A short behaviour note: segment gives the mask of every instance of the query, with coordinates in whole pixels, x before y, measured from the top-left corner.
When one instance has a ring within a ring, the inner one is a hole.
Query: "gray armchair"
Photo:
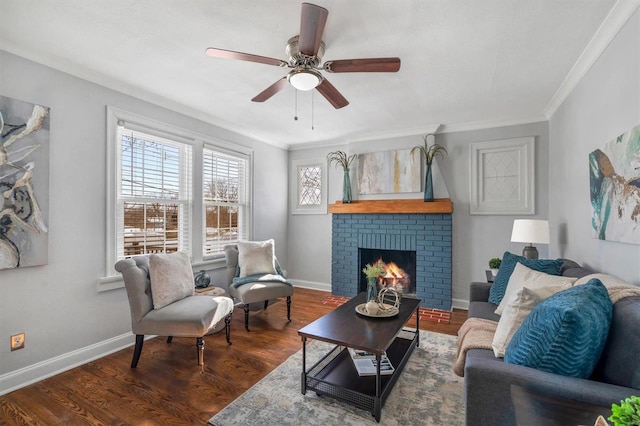
[[[243,304],[245,316],[245,329],[249,332],[249,314],[250,310],[267,309],[269,301],[284,297],[286,297],[287,309],[287,318],[290,323],[291,319],[290,315],[291,307],[291,297],[293,293],[293,286],[285,283],[268,281],[258,281],[239,286],[233,286],[233,280],[237,273],[239,253],[237,244],[231,244],[224,247],[226,257],[227,275],[227,284],[230,296]]]
[[[182,337],[196,337],[198,365],[203,366],[204,336],[212,331],[220,321],[225,320],[226,341],[230,346],[230,320],[234,306],[232,301],[229,297],[187,296],[158,309],[154,309],[149,268],[149,256],[141,255],[119,261],[115,265],[115,269],[122,274],[129,301],[131,314],[132,330],[136,337],[136,342],[131,367],[136,368],[141,354],[145,335],[167,336],[167,343],[171,343],[173,336]]]

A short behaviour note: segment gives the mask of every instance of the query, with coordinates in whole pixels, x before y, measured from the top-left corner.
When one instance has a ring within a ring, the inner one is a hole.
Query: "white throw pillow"
[[[526,318],[537,305],[545,299],[558,292],[573,287],[569,282],[558,286],[540,287],[531,288],[526,285],[518,291],[514,297],[508,301],[499,321],[496,330],[492,344],[493,351],[496,357],[504,357],[505,351],[513,336],[520,327]]]
[[[513,298],[520,289],[526,285],[530,288],[554,286],[567,284],[572,285],[576,280],[576,278],[565,277],[552,275],[537,271],[529,268],[518,262],[511,276],[510,276],[505,294],[501,302],[495,311],[496,314],[501,315],[508,301]]]
[[[176,252],[171,254],[151,254],[149,257],[149,269],[152,297],[154,309],[159,309],[167,305],[183,298],[194,294],[194,276],[189,257],[185,252]]]
[[[274,239],[250,242],[248,241],[240,241],[237,243],[238,249],[238,265],[240,269],[239,277],[245,277],[258,274],[277,274],[275,266],[275,256]]]

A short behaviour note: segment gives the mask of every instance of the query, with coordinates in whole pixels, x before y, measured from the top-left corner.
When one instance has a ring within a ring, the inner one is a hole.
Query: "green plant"
[[[336,151],[334,152],[330,152],[327,156],[330,164],[336,163],[336,166],[339,165],[343,168],[344,171],[348,171],[351,164],[357,157],[357,153],[349,156],[344,152],[342,151]]]
[[[428,141],[428,136],[436,136],[433,134],[428,134],[423,136],[424,144],[423,146],[416,146],[412,148],[411,153],[413,153],[415,149],[419,149],[427,165],[431,165],[434,159],[438,155],[444,156],[448,154],[445,148],[440,145],[434,143],[433,145],[429,146]]]
[[[490,269],[499,269],[501,264],[501,259],[499,258],[491,258],[488,263]]]
[[[607,420],[612,421],[614,426],[630,426],[634,425],[636,426],[640,425],[640,397],[636,396],[632,396],[627,398],[618,405],[614,403],[611,408],[612,414]]]
[[[369,278],[376,278],[384,274],[386,272],[385,271],[382,260],[379,260],[373,264],[366,264],[362,271]]]

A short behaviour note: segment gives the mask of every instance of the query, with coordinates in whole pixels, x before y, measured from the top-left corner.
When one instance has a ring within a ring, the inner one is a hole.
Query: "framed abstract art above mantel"
[[[524,137],[510,139],[476,142],[470,144],[470,215],[494,215],[507,214],[530,215],[535,214],[535,149],[535,137]]]
[[[0,193],[2,197],[2,204],[0,210],[0,270],[48,264],[48,243],[49,169],[49,108],[31,103],[0,96]]]
[[[369,153],[359,154],[357,158],[358,165],[357,170],[357,181],[359,194],[412,193],[421,192],[421,159],[418,151],[413,152],[410,148]]]
[[[607,143],[603,148],[595,150],[589,154],[590,186],[592,236],[597,239],[635,244],[640,244],[640,124]]]

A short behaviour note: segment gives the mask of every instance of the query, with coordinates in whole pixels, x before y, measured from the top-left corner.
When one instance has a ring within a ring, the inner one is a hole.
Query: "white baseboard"
[[[304,288],[324,291],[331,292],[331,283],[325,283],[309,281],[301,280],[290,278],[290,280],[294,283],[294,287],[299,287]]]
[[[63,372],[131,346],[135,344],[135,336],[129,332],[110,339],[46,360],[37,363],[2,375],[0,375],[0,396],[34,383]],[[155,336],[149,336],[150,339]]]
[[[331,292],[331,283],[312,282],[314,281],[299,280],[294,278],[290,278],[293,283],[295,287],[299,287],[324,291]],[[468,310],[469,305],[469,301],[465,299],[457,299],[453,298],[452,301],[452,308]]]
[[[452,308],[467,310],[468,310],[469,306],[469,301],[465,299],[454,299],[456,298],[452,299]]]

